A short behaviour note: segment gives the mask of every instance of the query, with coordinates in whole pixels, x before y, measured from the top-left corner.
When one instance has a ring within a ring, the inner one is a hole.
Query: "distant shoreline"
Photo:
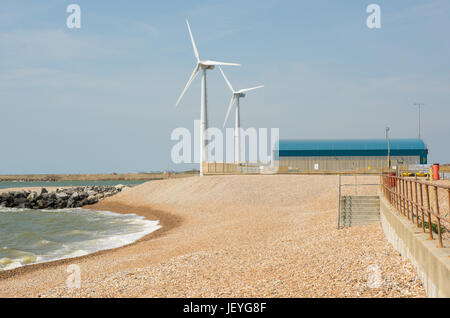
[[[167,174],[163,172],[159,172],[155,173],[139,173],[117,174],[113,173],[109,174],[47,174],[13,175],[0,175],[0,182],[16,181],[31,182],[54,181],[98,181],[121,180],[159,180],[167,178]],[[195,175],[197,172],[190,171],[186,172],[171,173],[171,177],[183,177]]]

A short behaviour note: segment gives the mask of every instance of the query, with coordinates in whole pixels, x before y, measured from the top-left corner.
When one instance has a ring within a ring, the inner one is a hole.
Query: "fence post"
[[[393,196],[393,181],[392,177],[387,177],[386,186],[386,190],[388,193],[390,201],[390,204],[393,205],[395,201],[395,200]]]
[[[443,247],[441,231],[440,214],[439,206],[438,193],[438,187],[436,186],[434,186],[435,193],[436,215],[438,231],[438,242],[439,248],[441,248]]]
[[[448,189],[448,216],[450,222],[450,189]]]
[[[406,201],[406,190],[408,187],[408,183],[407,185],[406,180],[403,180],[403,214],[405,217],[408,212],[408,206],[405,204],[409,203]],[[409,214],[408,217],[409,219]]]
[[[428,184],[425,185],[426,193],[427,202],[428,212],[427,210],[428,214],[429,232],[430,239],[432,240],[433,238],[432,230],[431,213],[430,199],[429,192],[429,188]]]
[[[424,234],[425,232],[425,228],[424,221],[425,223],[424,216],[424,210],[423,193],[423,186],[421,182],[420,184],[420,190],[421,206],[421,210],[422,214],[421,212],[422,220],[422,230]]]
[[[410,220],[409,209],[409,195],[408,182],[409,181],[405,180],[406,188],[406,208],[408,220]]]
[[[416,224],[418,228],[419,226],[419,215],[418,192],[417,182],[415,182],[415,197],[416,213]]]
[[[338,216],[337,229],[340,229],[340,224],[341,214],[340,216],[341,210],[341,176],[339,173],[338,188]]]
[[[403,200],[403,215],[406,216],[407,211],[406,200],[406,196],[405,187],[406,181],[404,180],[402,180],[403,186],[402,192]]]
[[[410,195],[411,211],[411,216],[412,222],[414,225],[415,219],[414,210],[414,206],[413,189],[413,181],[410,181]]]

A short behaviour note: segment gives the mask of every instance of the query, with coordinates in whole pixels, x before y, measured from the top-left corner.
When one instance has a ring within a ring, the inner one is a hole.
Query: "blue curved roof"
[[[387,156],[388,148],[388,144],[386,139],[356,139],[354,140],[280,140],[276,147],[281,157],[292,156]],[[427,156],[428,150],[422,139],[390,139],[390,154],[393,156]]]

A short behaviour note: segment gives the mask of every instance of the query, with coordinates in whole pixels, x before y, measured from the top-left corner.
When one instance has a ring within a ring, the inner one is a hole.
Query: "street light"
[[[421,139],[421,108],[426,105],[422,104],[424,103],[414,103],[414,106],[418,107],[419,113],[419,121],[418,125],[419,123],[418,130],[418,138]]]

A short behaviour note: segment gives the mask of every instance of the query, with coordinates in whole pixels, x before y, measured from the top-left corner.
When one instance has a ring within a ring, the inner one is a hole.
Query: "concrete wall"
[[[268,174],[283,173],[278,171],[278,166],[271,166],[262,164],[252,163],[244,163],[240,164],[217,162],[203,162],[203,170],[204,174],[264,174]]]
[[[428,234],[423,233],[405,217],[399,215],[393,207],[381,196],[380,199],[380,214],[383,230],[388,240],[399,253],[404,257],[408,258],[416,268],[416,270],[425,288],[428,297],[441,297],[450,298],[450,241],[444,241],[444,248],[437,248],[437,240],[428,240]]]
[[[223,174],[239,174],[242,172],[239,166],[233,163],[226,163],[206,162],[202,162],[203,166],[203,172],[206,174],[216,174],[214,173]]]
[[[281,157],[279,165],[288,167],[292,169],[307,170],[315,170],[315,165],[318,164],[318,170],[325,171],[345,171],[363,169],[368,169],[369,165],[372,169],[383,168],[387,166],[387,157],[379,157],[368,156],[364,157]],[[391,159],[391,164],[398,167],[411,164],[420,164],[420,156],[405,156],[401,157],[393,156]]]

